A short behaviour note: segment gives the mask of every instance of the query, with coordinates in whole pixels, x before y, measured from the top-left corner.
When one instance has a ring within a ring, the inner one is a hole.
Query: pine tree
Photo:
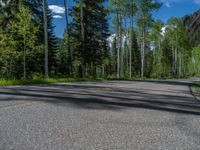
[[[83,3],[83,21],[82,19],[84,26],[84,43],[83,41],[83,37],[81,37],[83,31],[82,30],[80,9],[81,9],[80,1],[77,1],[77,3],[73,8],[71,14],[73,18],[72,26],[73,28],[72,32],[73,40],[76,44],[76,48],[74,49],[74,53],[82,66],[83,72],[84,70],[84,75],[86,75],[88,71],[86,71],[88,67],[91,75],[95,76],[96,74],[96,69],[102,65],[104,56],[105,56],[107,49],[107,42],[106,40],[108,36],[108,25],[107,20],[106,18],[107,14],[103,5],[104,0],[91,1],[89,0],[84,0]]]
[[[10,20],[14,18],[17,11],[18,7],[19,0],[1,0],[0,5],[0,25],[4,30],[6,29],[8,24]]]
[[[59,48],[58,43],[58,39],[55,34],[54,31],[53,19],[51,11],[48,8],[47,11],[47,17],[48,23],[47,21],[48,37],[48,59],[49,63],[47,64],[49,64],[48,69],[50,73],[50,75],[54,76],[55,75],[57,74],[58,68],[58,62],[59,64],[58,56]]]
[[[72,75],[72,56],[71,49],[70,34],[70,26],[69,22],[68,9],[67,0],[64,0],[65,13],[66,23],[66,29],[65,34],[67,41],[66,41],[67,43],[67,47],[66,45],[68,55],[66,55],[67,61],[67,65],[68,63],[67,69],[68,75]]]

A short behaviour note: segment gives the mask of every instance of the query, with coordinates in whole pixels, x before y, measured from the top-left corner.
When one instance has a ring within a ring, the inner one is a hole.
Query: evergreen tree
[[[73,28],[72,33],[73,42],[75,42],[76,46],[74,50],[74,53],[80,64],[82,65],[84,69],[85,75],[87,74],[86,68],[90,68],[89,69],[90,74],[95,76],[97,67],[101,66],[103,62],[103,60],[107,50],[107,40],[106,42],[108,35],[108,27],[107,18],[106,20],[107,13],[103,5],[104,0],[99,0],[93,1],[89,0],[85,0],[83,1],[84,11],[83,17],[84,31],[84,42],[82,42],[82,37],[80,36],[82,31],[81,28],[80,1],[77,1],[76,5],[73,8],[71,14],[73,18],[72,27]]]
[[[8,24],[10,20],[14,18],[18,8],[19,0],[1,0],[0,5],[0,25],[4,30],[6,29]]]
[[[58,39],[55,35],[54,31],[53,18],[50,10],[48,8],[47,10],[48,14],[47,15],[48,24],[47,22],[48,34],[48,54],[49,64],[48,68],[49,68],[50,75],[54,75],[53,76],[57,74],[59,61],[58,58],[59,47],[58,44]]]
[[[131,30],[131,44],[130,42],[131,50],[130,48],[131,52],[130,50],[131,54],[131,62],[130,66],[132,71],[131,72],[131,77],[134,76],[140,76],[141,71],[140,67],[141,69],[141,55],[140,50],[138,44],[137,35],[135,31],[133,30]]]

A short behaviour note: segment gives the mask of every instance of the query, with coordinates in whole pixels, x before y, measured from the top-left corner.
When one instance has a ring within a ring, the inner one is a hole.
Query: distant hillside
[[[186,28],[189,33],[191,41],[193,45],[197,45],[200,44],[200,10],[198,10],[198,11],[190,15],[187,15],[183,17],[183,21]]]

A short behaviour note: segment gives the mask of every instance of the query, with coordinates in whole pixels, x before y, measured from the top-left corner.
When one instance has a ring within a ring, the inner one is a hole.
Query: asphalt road
[[[0,87],[0,150],[9,150],[13,149],[22,150],[94,150],[164,150],[200,150],[200,103],[192,96],[189,86],[190,82],[178,80],[176,81],[115,81],[89,82],[62,84],[29,86],[18,86]]]

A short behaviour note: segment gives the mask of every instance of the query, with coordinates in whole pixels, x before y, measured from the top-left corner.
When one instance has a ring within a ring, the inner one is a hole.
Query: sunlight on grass
[[[39,84],[45,84],[60,83],[72,82],[85,81],[99,81],[104,79],[101,78],[38,78],[38,79],[22,80],[0,80],[0,86],[18,85],[24,85]]]

